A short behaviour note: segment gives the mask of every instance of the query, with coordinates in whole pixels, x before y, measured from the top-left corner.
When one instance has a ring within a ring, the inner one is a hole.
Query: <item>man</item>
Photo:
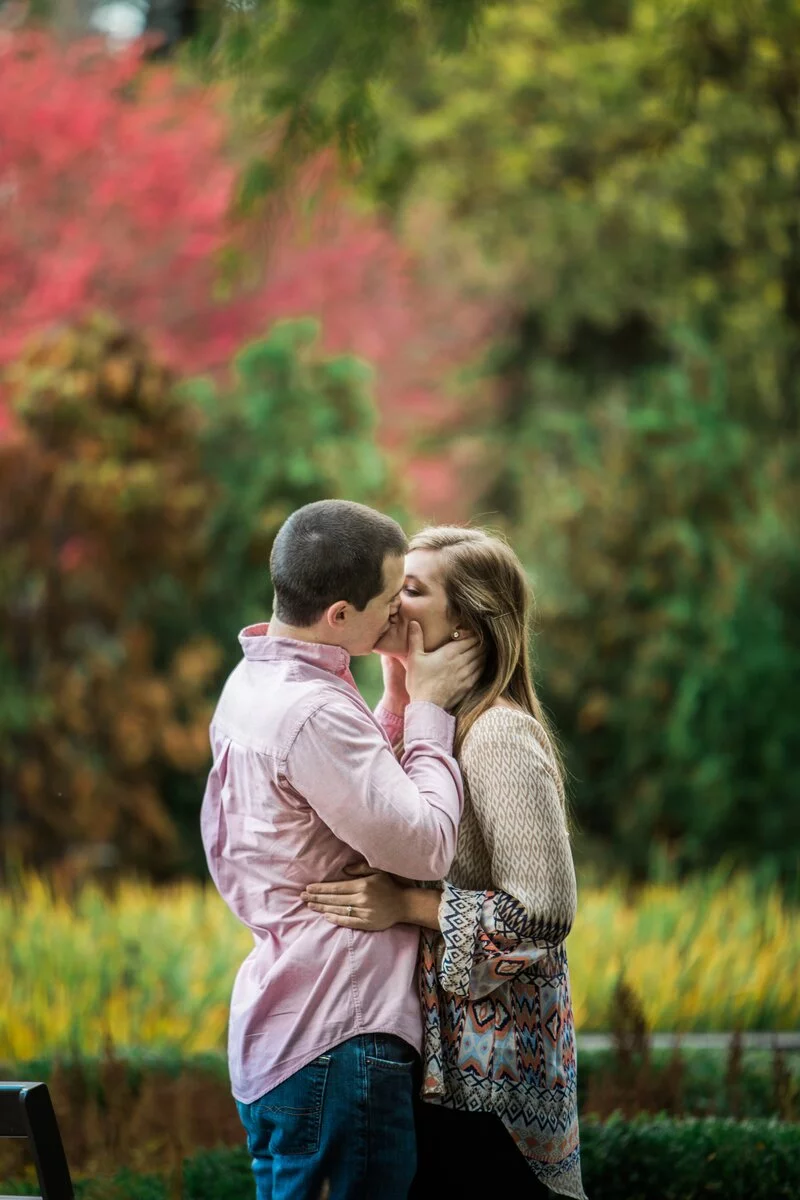
[[[405,535],[394,521],[362,505],[326,500],[295,511],[277,535],[270,559],[276,601],[272,623],[248,628],[239,637],[245,655],[226,683],[210,728],[214,756],[200,819],[210,873],[224,900],[254,934],[255,947],[240,969],[233,988],[228,1045],[232,1089],[247,1136],[260,1200],[317,1200],[326,1181],[337,1200],[402,1200],[414,1175],[413,1073],[422,1033],[416,979],[418,930],[405,924],[374,934],[337,926],[311,911],[300,897],[309,881],[342,877],[359,862],[406,877],[432,880],[444,877],[453,858],[463,797],[460,775],[452,754],[454,719],[446,712],[474,685],[481,665],[475,639],[466,639],[425,655],[417,627],[407,673],[408,706],[403,720],[380,707],[374,716],[357,691],[349,670],[349,656],[370,653],[396,617],[404,578]],[[390,747],[402,733],[405,748],[402,769]]]

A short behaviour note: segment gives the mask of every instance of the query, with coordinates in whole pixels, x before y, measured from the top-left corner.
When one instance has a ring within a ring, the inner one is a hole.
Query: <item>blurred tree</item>
[[[231,664],[239,659],[239,647],[230,638],[245,624],[263,619],[270,598],[267,567],[272,542],[281,524],[295,508],[324,497],[345,497],[402,515],[402,491],[375,445],[377,414],[373,399],[373,371],[363,362],[348,356],[328,357],[321,351],[319,324],[310,320],[277,323],[267,339],[247,345],[233,360],[234,385],[222,395],[212,380],[191,380],[184,390],[204,417],[203,461],[206,473],[220,489],[212,514],[210,568],[201,597],[204,627],[228,647]]]
[[[574,384],[541,364],[530,381],[533,395],[548,394],[549,404],[530,407],[516,434],[515,483],[526,519],[513,527],[512,540],[533,569],[539,601],[539,646],[546,696],[568,747],[580,826],[608,867],[623,865],[640,877],[665,865],[675,872],[711,866],[726,856],[755,868],[766,858],[787,878],[797,869],[798,810],[794,800],[800,781],[793,723],[800,697],[800,629],[795,601],[800,589],[800,555],[791,520],[798,500],[794,456],[768,461],[756,454],[752,433],[726,413],[724,380],[698,349],[683,347],[674,351],[681,365],[644,372],[594,401],[556,403]]]
[[[166,653],[158,637],[158,623],[171,608],[178,621],[183,589],[197,590],[205,563],[207,521],[214,493],[199,464],[197,419],[188,403],[178,400],[172,377],[140,340],[99,317],[34,342],[7,376],[16,419],[13,435],[0,444],[0,658],[3,667],[0,712],[0,788],[4,851],[35,862],[46,861],[75,842],[115,844],[126,863],[160,868],[180,854],[176,828],[164,803],[161,786],[166,768],[194,770],[207,759],[208,684],[219,664],[218,648],[194,626]]]
[[[800,180],[800,6],[763,1],[727,7],[710,0],[661,5],[645,0],[591,4],[570,0],[530,1],[489,7],[480,39],[466,53],[431,66],[421,55],[410,60],[404,103],[395,94],[382,98],[384,135],[371,177],[377,193],[395,206],[404,198],[410,221],[439,209],[438,237],[452,243],[487,288],[503,291],[518,317],[519,340],[530,361],[546,358],[575,367],[584,379],[664,360],[663,339],[675,325],[691,328],[717,346],[727,367],[731,409],[746,423],[771,432],[797,431],[800,412],[800,226],[796,212]]]
[[[248,329],[242,306],[214,302],[214,254],[223,249],[235,168],[224,157],[224,122],[208,96],[198,89],[184,87],[166,71],[141,74],[139,50],[117,55],[106,53],[96,41],[64,49],[45,34],[18,33],[0,44],[0,262],[6,284],[1,299],[0,362],[14,358],[29,335],[53,322],[96,308],[112,310],[142,330],[157,330],[163,346],[177,366],[196,362],[202,368],[224,360]]]
[[[42,34],[18,33],[0,42],[0,273],[7,283],[0,297],[0,362],[12,360],[32,332],[96,309],[111,312],[149,338],[182,375],[213,371],[221,379],[238,347],[284,317],[319,317],[327,350],[363,355],[376,367],[383,436],[395,448],[453,413],[452,372],[478,352],[487,324],[486,308],[458,297],[447,276],[424,270],[381,222],[355,207],[330,159],[316,158],[295,180],[274,223],[236,224],[232,218],[237,182],[234,160],[226,155],[227,130],[217,95],[186,83],[168,66],[142,70],[139,48],[113,57],[94,42],[64,49]],[[427,503],[426,478],[421,475],[422,503]]]
[[[528,0],[490,6],[478,41],[463,54],[432,65],[412,47],[404,93],[381,96],[379,152],[369,165],[372,189],[410,239],[420,224],[460,277],[506,306],[510,332],[491,363],[498,377],[497,407],[484,431],[490,481],[476,512],[498,511],[542,583],[542,644],[546,689],[568,741],[580,821],[620,864],[642,873],[662,850],[677,870],[715,861],[727,852],[751,864],[766,856],[785,873],[796,866],[796,760],[790,714],[797,708],[800,584],[797,489],[800,405],[800,6],[763,1],[731,7],[706,0],[660,6],[648,0]],[[718,373],[713,387],[704,352],[686,350],[693,342],[712,347]]]
[[[377,85],[407,82],[410,51],[433,56],[462,50],[491,0],[346,0],[210,0],[206,4],[198,46],[216,72],[238,80],[245,110],[278,118],[281,134],[272,148],[269,172],[260,176],[264,189],[285,179],[285,169],[333,142],[349,158],[362,156],[372,147],[377,127],[375,93]]]

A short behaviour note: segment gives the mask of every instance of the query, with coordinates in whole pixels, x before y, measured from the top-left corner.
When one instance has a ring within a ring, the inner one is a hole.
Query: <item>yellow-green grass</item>
[[[57,1052],[99,1053],[109,1036],[116,1047],[191,1054],[224,1048],[228,1002],[235,971],[252,946],[252,938],[211,889],[188,883],[160,890],[137,882],[123,882],[112,899],[87,886],[72,903],[54,898],[45,880],[30,876],[13,892],[0,893],[0,973],[4,982],[0,1016],[0,1060],[23,1061]],[[758,893],[748,878],[700,880],[681,886],[648,886],[631,901],[620,886],[580,888],[579,916],[568,942],[578,1031],[609,1029],[611,997],[621,972],[639,996],[651,1029],[667,1031],[799,1029],[800,1021],[800,913],[782,903],[778,891]]]

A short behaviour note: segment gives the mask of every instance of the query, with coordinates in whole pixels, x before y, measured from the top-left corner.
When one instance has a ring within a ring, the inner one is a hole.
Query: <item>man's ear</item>
[[[337,632],[341,631],[342,627],[346,621],[347,617],[347,611],[351,606],[345,601],[339,601],[332,605],[326,610],[325,619],[329,626]]]

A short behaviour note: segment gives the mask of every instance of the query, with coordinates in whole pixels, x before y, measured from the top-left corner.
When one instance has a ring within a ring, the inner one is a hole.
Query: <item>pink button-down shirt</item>
[[[245,629],[239,637],[245,655],[226,683],[211,724],[213,762],[202,806],[201,829],[210,873],[225,902],[254,935],[254,948],[239,969],[233,988],[228,1035],[228,1055],[233,1095],[249,1104],[338,1043],[363,1032],[395,1033],[419,1050],[423,1036],[416,978],[419,930],[403,924],[378,933],[336,927],[308,908],[299,896],[309,882],[345,877],[344,868],[364,859],[373,866],[404,877],[433,880],[444,877],[454,855],[463,799],[461,778],[452,753],[454,720],[431,703],[411,703],[405,713],[403,767],[397,763],[390,746],[403,730],[403,719],[379,709],[374,716],[357,690],[349,670],[349,656],[341,648],[269,636],[266,624]]]

